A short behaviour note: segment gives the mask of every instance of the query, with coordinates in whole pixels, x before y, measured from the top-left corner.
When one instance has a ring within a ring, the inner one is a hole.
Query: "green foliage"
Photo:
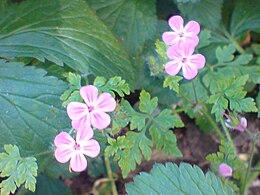
[[[224,0],[217,0],[213,1],[209,0],[201,0],[199,1],[188,1],[190,2],[185,1],[179,2],[177,0],[177,6],[180,11],[182,16],[186,17],[189,20],[194,20],[198,22],[202,25],[210,29],[215,28],[217,28],[220,22],[221,18],[221,9],[223,1]]]
[[[178,127],[183,127],[184,125],[180,118],[176,115],[173,115],[172,111],[168,109],[165,109],[160,112],[157,108],[158,104],[158,98],[151,98],[150,94],[143,90],[140,94],[139,111],[134,110],[127,100],[121,100],[121,106],[123,111],[127,114],[130,119],[130,130],[123,136],[118,136],[117,139],[108,138],[109,145],[104,152],[109,156],[114,156],[114,160],[118,161],[118,165],[122,170],[123,177],[125,178],[132,169],[133,171],[136,167],[136,163],[140,164],[142,160],[142,156],[149,161],[152,151],[152,147],[155,143],[156,149],[160,150],[163,149],[166,155],[183,156],[177,147],[176,138],[172,131],[168,130],[171,128]],[[150,134],[148,137],[148,130]]]
[[[260,5],[258,0],[250,0],[246,1],[242,0],[237,0],[235,4],[235,7],[232,15],[231,22],[230,30],[232,37],[236,37],[240,35],[244,32],[249,30],[252,31],[260,32],[260,25],[259,27],[260,19],[260,14],[259,9],[260,11]]]
[[[224,140],[221,140],[221,143],[219,147],[219,151],[216,153],[214,153],[207,155],[206,159],[211,162],[211,168],[216,172],[218,172],[218,166],[222,163],[224,162],[231,166],[234,171],[233,176],[236,179],[240,179],[242,182],[242,180],[244,177],[245,171],[245,167],[243,162],[238,158],[235,150],[231,143]]]
[[[25,192],[22,188],[17,194],[18,195],[53,195],[58,194],[67,195],[71,195],[72,193],[68,186],[62,181],[58,179],[53,179],[49,178],[42,174],[40,174],[37,178],[36,190],[34,193],[26,191]]]
[[[62,106],[65,107],[67,106],[67,104],[73,101],[81,102],[82,100],[81,96],[80,95],[79,91],[81,87],[81,76],[74,73],[69,72],[66,76],[69,84],[69,89],[65,90],[63,94],[60,96],[60,100],[63,101]]]
[[[130,94],[130,90],[129,85],[120,77],[116,76],[111,78],[107,81],[104,77],[96,77],[94,81],[94,85],[99,89],[104,92],[108,92],[109,93],[114,97],[115,97],[115,93],[113,92],[116,92],[120,97],[124,97],[124,93],[125,94],[129,95]]]
[[[159,164],[155,164],[150,173],[151,174],[143,173],[134,177],[134,182],[126,184],[126,188],[127,194],[131,195],[138,194],[192,194],[196,195],[201,194],[205,195],[208,194],[217,194],[228,195],[235,194],[233,190],[228,185],[224,185],[221,180],[217,177],[211,172],[208,172],[204,175],[203,171],[199,167],[195,166],[185,163],[181,163],[178,168],[177,164],[170,163],[166,163],[166,165]]]
[[[62,107],[59,98],[61,94],[66,88],[67,85],[63,82],[52,76],[45,76],[46,72],[41,69],[36,69],[33,67],[25,66],[21,63],[10,62],[10,64],[0,59],[0,102],[1,106],[0,115],[0,125],[1,129],[0,140],[0,152],[2,149],[4,144],[14,144],[18,146],[22,156],[30,156],[33,154],[37,154],[50,149],[50,143],[52,143],[55,135],[60,131],[66,129],[69,125],[69,121],[66,112]],[[43,170],[48,164],[44,163],[53,156],[50,154],[37,157],[38,164]]]
[[[88,1],[97,14],[107,25],[120,39],[125,49],[131,54],[135,54],[142,51],[144,45],[147,40],[154,38],[156,31],[157,19],[155,13],[156,13],[155,0],[145,1],[147,0],[109,0],[111,1],[101,0],[99,1],[93,0]]]
[[[180,81],[184,78],[180,76],[166,76],[163,84],[163,87],[169,87],[169,88],[177,93],[179,93],[179,81]]]
[[[118,75],[127,80],[131,87],[133,83],[134,70],[132,66],[120,44],[109,29],[99,20],[85,1],[55,0],[57,1],[48,0],[36,1],[32,0],[22,1],[19,5],[12,4],[6,9],[0,11],[0,56],[5,58],[24,57],[32,57],[42,61],[46,59],[60,65],[66,64],[76,71],[86,74],[100,75],[109,78],[113,76]]]
[[[211,41],[210,42],[211,35],[211,31],[210,31],[206,29],[202,30],[199,34],[199,43],[197,47],[195,48],[198,49],[205,47],[209,45]]]
[[[246,93],[244,90],[244,86],[249,78],[248,75],[244,75],[236,78],[225,78],[227,79],[219,78],[215,77],[214,87],[210,87],[211,94],[212,94],[209,98],[207,102],[211,104],[213,104],[212,111],[210,112],[215,113],[217,121],[220,121],[222,117],[222,113],[229,107],[231,111],[232,110],[239,112],[257,112],[257,109],[253,98],[247,97],[245,97]]]
[[[1,193],[3,195],[7,195],[15,192],[17,188],[19,188],[23,183],[25,187],[25,188],[29,190],[34,192],[35,188],[37,172],[38,167],[36,162],[36,158],[32,157],[22,158],[20,155],[18,147],[15,145],[4,145],[5,152],[4,153],[0,153],[0,177],[8,177],[0,183]]]

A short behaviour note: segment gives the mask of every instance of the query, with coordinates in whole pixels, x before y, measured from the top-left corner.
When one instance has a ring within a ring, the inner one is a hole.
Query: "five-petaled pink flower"
[[[195,21],[189,21],[184,28],[184,22],[182,17],[177,15],[171,17],[168,22],[169,26],[171,27],[173,31],[163,33],[162,38],[165,44],[169,45],[173,45],[178,44],[187,43],[187,42],[191,44],[195,47],[199,42],[198,34],[200,31],[200,25]]]
[[[194,78],[197,74],[199,69],[203,68],[205,65],[205,58],[204,56],[200,54],[196,54],[192,55],[194,51],[194,46],[189,44],[190,43],[183,43],[185,44],[171,46],[167,51],[167,55],[171,61],[170,61],[165,65],[165,69],[168,74],[172,76],[173,76],[177,75],[180,70],[181,69],[182,69],[183,75],[185,78],[189,80]]]
[[[232,173],[233,171],[231,167],[225,163],[221,163],[219,166],[218,170],[221,176],[228,177],[232,176]]]
[[[55,152],[55,158],[61,163],[65,163],[69,161],[70,159],[70,167],[73,171],[77,172],[81,172],[87,168],[87,161],[84,155],[93,158],[97,157],[100,152],[100,148],[99,144],[96,140],[92,139],[93,137],[93,130],[89,127],[88,127],[84,129],[81,129],[81,131],[77,131],[76,137],[76,141],[66,132],[62,132],[56,136],[54,142],[56,147]]]
[[[87,85],[89,86],[85,86],[80,89],[80,94],[83,99],[85,103],[75,102],[68,103],[67,110],[68,115],[72,121],[72,124],[73,128],[77,130],[86,126],[90,126],[91,125],[96,128],[99,129],[103,129],[107,127],[110,123],[111,121],[110,116],[105,112],[113,112],[116,107],[116,102],[112,96],[108,93],[102,93],[99,97],[98,94],[98,90],[95,86],[91,85]]]

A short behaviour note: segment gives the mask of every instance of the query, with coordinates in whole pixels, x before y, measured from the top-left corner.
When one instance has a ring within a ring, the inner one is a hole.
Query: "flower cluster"
[[[204,56],[200,54],[193,54],[195,49],[199,42],[198,34],[200,31],[200,25],[195,21],[189,21],[184,27],[184,22],[182,16],[173,16],[168,21],[169,25],[173,31],[169,32],[163,32],[162,38],[165,44],[170,46],[167,51],[167,55],[170,60],[165,66],[165,70],[169,75],[174,76],[178,74],[181,68],[185,78],[189,80],[195,78],[198,73],[198,69],[204,68],[206,60]]]
[[[100,152],[100,147],[99,143],[95,140],[93,138],[94,133],[93,132],[92,126],[98,129],[104,129],[109,125],[111,121],[110,116],[105,112],[112,112],[116,107],[116,102],[112,96],[108,93],[103,93],[100,95],[98,95],[98,89],[92,85],[81,87],[80,94],[84,101],[84,103],[78,102],[72,102],[68,104],[67,109],[67,114],[71,120],[72,126],[76,131],[76,138],[71,137],[67,132],[62,132],[56,136],[54,142],[56,147],[55,152],[55,158],[61,163],[65,163],[70,161],[70,167],[73,171],[77,172],[81,172],[87,168],[87,161],[84,155],[93,158],[97,157]]]

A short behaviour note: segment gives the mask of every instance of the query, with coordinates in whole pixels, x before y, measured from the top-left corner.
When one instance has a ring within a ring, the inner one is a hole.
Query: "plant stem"
[[[232,140],[229,132],[222,118],[221,120],[221,124],[227,138],[230,143],[232,143],[233,146],[233,141]]]
[[[105,153],[104,157],[105,159],[105,163],[107,171],[107,172],[109,179],[111,182],[112,189],[112,193],[113,195],[117,195],[118,194],[117,191],[115,183],[113,176],[113,174],[111,168],[109,159]]]
[[[250,158],[249,160],[247,169],[245,177],[241,188],[241,193],[239,194],[244,195],[245,191],[246,191],[247,185],[248,184],[247,181],[248,176],[251,169],[252,162],[253,158],[254,152],[256,141],[256,135],[254,135],[253,139],[251,152],[250,154]]]
[[[192,80],[192,83],[191,81],[193,89],[195,98],[195,104],[199,103],[198,102],[197,94],[196,91],[194,83],[194,80]]]

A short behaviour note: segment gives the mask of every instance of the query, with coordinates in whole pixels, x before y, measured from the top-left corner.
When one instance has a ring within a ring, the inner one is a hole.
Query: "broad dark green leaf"
[[[34,193],[26,191],[22,191],[22,190],[17,194],[20,195],[56,195],[60,194],[65,195],[70,195],[72,194],[70,190],[67,185],[63,182],[57,179],[53,179],[49,178],[42,174],[37,177],[37,181],[36,190]]]
[[[221,19],[221,9],[223,1],[224,0],[214,0],[216,1],[208,0],[192,1],[186,2],[188,1],[178,2],[178,0],[177,1],[177,5],[178,9],[182,12],[180,13],[189,20],[194,20],[198,22],[202,25],[210,29],[218,27],[219,24]]]
[[[8,58],[19,57],[33,57],[43,61],[45,58],[59,65],[65,63],[75,70],[87,74],[91,73],[108,78],[115,76],[120,76],[132,85],[134,70],[120,44],[109,29],[99,20],[85,1],[81,0],[74,1],[68,0],[28,0],[16,5],[11,5],[8,9],[0,10],[0,56]]]
[[[246,0],[237,0],[235,4],[235,8],[232,15],[230,30],[232,36],[235,37],[248,30],[253,31],[260,32],[260,6],[259,0],[250,0],[244,1]]]
[[[50,151],[50,155],[42,155],[37,158],[39,165],[39,170],[44,164],[45,160],[50,158],[53,154],[51,153],[53,141],[56,134],[62,130],[69,127],[69,121],[65,110],[61,107],[61,103],[59,99],[60,94],[65,90],[66,84],[54,77],[46,76],[46,71],[32,67],[25,67],[20,63],[7,63],[0,59],[0,103],[1,107],[0,114],[0,127],[1,131],[0,138],[0,151],[3,150],[3,144],[14,144],[18,146],[22,156],[31,156],[46,151]]]
[[[142,172],[140,175],[134,177],[134,182],[126,184],[126,190],[128,195],[133,195],[140,194],[144,195],[149,194],[153,195],[158,194],[181,194],[204,195],[209,195],[207,194],[216,195],[220,194],[223,195],[230,195],[235,194],[233,190],[228,186],[223,184],[220,178],[217,178],[212,172],[208,172],[204,175],[203,171],[199,167],[195,166],[185,163],[181,163],[179,167],[175,164],[171,163],[166,163],[166,165],[159,164],[155,164],[150,174]]]
[[[148,0],[150,1],[142,0],[109,0],[111,1],[103,0],[98,1],[94,0],[90,0],[88,1],[93,9],[96,10],[97,14],[108,26],[115,34],[119,36],[125,48],[129,53],[134,54],[142,50],[142,48],[146,40],[153,38],[156,32],[157,19],[155,14],[156,10],[155,4],[155,0]]]

